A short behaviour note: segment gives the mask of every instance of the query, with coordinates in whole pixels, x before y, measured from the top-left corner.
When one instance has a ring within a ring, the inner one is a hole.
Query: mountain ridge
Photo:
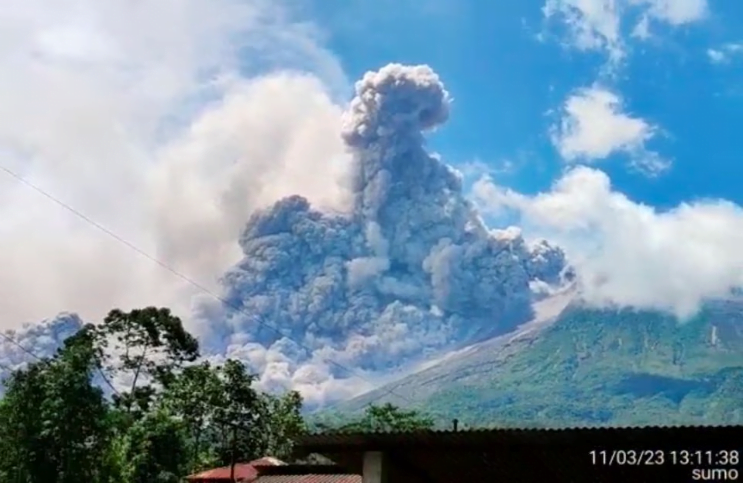
[[[366,404],[387,401],[400,406],[417,408],[430,414],[447,426],[454,417],[471,426],[619,426],[742,423],[742,301],[738,297],[730,300],[708,302],[698,314],[684,322],[660,312],[625,309],[589,309],[572,300],[563,307],[557,316],[534,323],[523,331],[518,330],[454,353],[434,364],[379,388],[318,412],[318,419],[333,421],[359,412]]]

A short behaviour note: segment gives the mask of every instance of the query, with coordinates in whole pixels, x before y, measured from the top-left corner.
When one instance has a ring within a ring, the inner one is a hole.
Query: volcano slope
[[[456,418],[465,426],[554,427],[606,425],[742,424],[742,301],[711,301],[694,317],[684,322],[662,313],[628,310],[591,310],[571,302],[554,317],[544,315],[508,334],[465,349],[405,378],[320,413],[319,420],[333,422],[357,413],[369,403],[390,402],[401,406],[421,409],[431,414],[444,426]],[[553,311],[566,304],[566,295],[553,298]]]

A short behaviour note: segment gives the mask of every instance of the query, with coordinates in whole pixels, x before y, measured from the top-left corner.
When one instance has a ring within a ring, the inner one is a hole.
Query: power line
[[[0,332],[0,336],[9,342],[13,344],[27,354],[34,358],[38,361],[42,361],[43,359],[33,352],[19,343],[18,341],[9,337],[6,333]],[[111,388],[113,392],[118,394],[118,390],[114,387],[105,375],[100,367],[97,368],[102,378],[107,385]],[[12,373],[14,370],[5,367],[6,370]]]
[[[11,338],[4,332],[0,332],[0,336],[9,342],[15,345],[24,352],[28,354],[38,360],[42,360],[38,356],[23,346],[15,340]],[[16,370],[0,362],[0,368],[6,371],[12,375]]]
[[[9,342],[15,345],[20,349],[27,354],[40,361],[43,359],[22,345],[17,341],[14,339],[9,337],[6,333],[0,332],[0,337],[2,337]]]
[[[270,324],[263,322],[236,305],[214,294],[205,286],[192,279],[134,245],[84,214],[36,185],[27,180],[17,173],[6,167],[0,165],[0,169],[15,179],[81,219],[147,259],[165,269],[233,310],[246,316],[259,326],[263,326],[288,339],[312,354],[313,350],[303,343],[297,341]],[[366,378],[356,373],[349,368],[329,358],[322,359],[353,376],[373,386],[377,386]],[[410,399],[389,389],[381,396],[393,395],[411,404]],[[28,353],[39,359],[38,356]]]

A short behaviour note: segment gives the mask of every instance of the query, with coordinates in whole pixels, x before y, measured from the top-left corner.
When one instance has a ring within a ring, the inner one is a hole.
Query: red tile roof
[[[362,482],[362,477],[358,474],[351,474],[346,470],[335,465],[323,464],[293,464],[270,467],[262,466],[258,467],[259,477],[251,482],[262,483],[358,483]]]
[[[278,466],[286,464],[278,459],[268,457],[264,457],[247,463],[235,464],[235,482],[253,482],[259,475],[257,467],[265,466]],[[185,478],[189,482],[231,482],[231,466],[226,466],[194,474]]]

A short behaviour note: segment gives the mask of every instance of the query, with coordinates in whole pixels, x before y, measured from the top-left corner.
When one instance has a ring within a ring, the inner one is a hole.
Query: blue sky
[[[389,62],[429,64],[438,72],[455,99],[451,121],[431,139],[431,147],[453,163],[478,160],[499,169],[505,159],[516,163],[511,171],[498,170],[498,180],[525,193],[546,189],[564,165],[547,132],[554,119],[547,112],[557,109],[574,90],[597,83],[623,97],[623,111],[658,126],[658,133],[647,146],[673,162],[669,170],[655,178],[628,171],[622,154],[596,163],[611,176],[614,185],[634,200],[665,208],[695,198],[723,198],[742,204],[741,177],[741,51],[732,53],[725,62],[713,62],[707,52],[742,40],[742,6],[738,2],[710,1],[704,17],[678,26],[657,22],[649,39],[639,40],[624,32],[628,53],[624,63],[611,77],[599,75],[608,58],[603,51],[584,52],[565,45],[565,28],[557,21],[545,21],[542,0],[511,2],[449,1],[384,1],[380,2],[325,0],[315,2],[311,14],[326,32],[328,47],[336,54],[351,79]],[[631,10],[621,16],[625,31],[630,31],[639,11]]]

